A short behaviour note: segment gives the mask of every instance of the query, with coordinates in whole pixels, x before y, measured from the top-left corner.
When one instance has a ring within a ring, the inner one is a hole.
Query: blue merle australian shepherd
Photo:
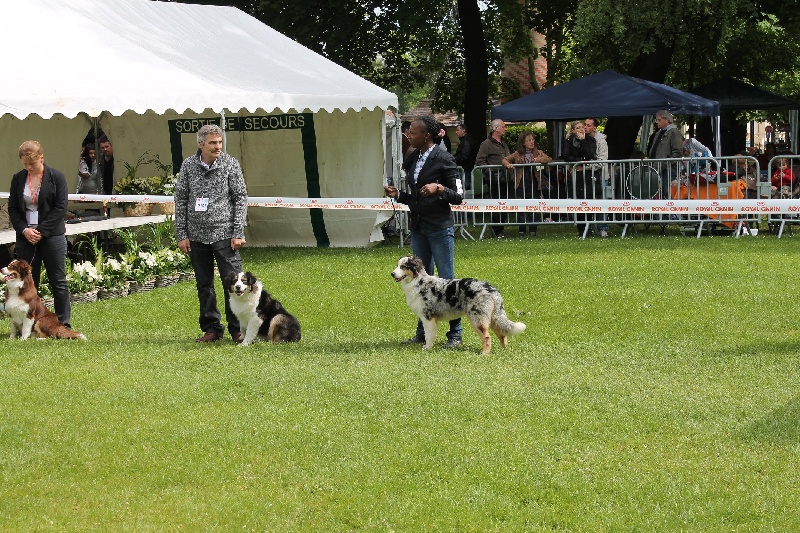
[[[397,267],[391,274],[395,282],[401,282],[406,295],[406,301],[411,309],[422,321],[425,333],[425,350],[433,347],[437,331],[437,322],[450,320],[466,315],[473,328],[481,338],[483,354],[489,354],[491,347],[490,329],[495,333],[503,347],[507,346],[508,337],[522,333],[527,328],[524,323],[510,321],[504,310],[503,299],[498,290],[486,282],[470,278],[447,280],[427,274],[422,261],[418,257],[410,256],[399,259]]]

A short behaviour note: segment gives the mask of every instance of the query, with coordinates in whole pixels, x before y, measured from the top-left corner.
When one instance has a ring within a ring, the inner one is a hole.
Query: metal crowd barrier
[[[521,164],[510,170],[498,165],[477,166],[472,173],[472,191],[475,198],[512,199],[634,199],[701,200],[759,198],[769,197],[770,183],[760,171],[758,161],[750,156],[665,159],[612,160],[572,163],[554,161],[549,164]],[[604,231],[609,224],[622,226],[621,237],[636,224],[659,225],[664,229],[669,224],[677,224],[683,233],[695,233],[699,238],[705,230],[729,230],[738,236],[759,222],[761,215],[757,213],[691,214],[680,212],[657,214],[643,214],[627,212],[622,201],[617,212],[593,214],[523,213],[473,213],[473,225],[482,227],[479,239],[484,237],[487,228],[518,226],[520,230],[530,225],[573,224],[577,226],[581,237],[586,237],[591,230]],[[516,184],[517,169],[521,169],[520,182]]]
[[[800,197],[800,180],[796,180],[792,183],[782,182],[778,179],[772,180],[775,173],[783,169],[782,161],[786,161],[786,166],[791,169],[797,179],[800,174],[800,156],[796,155],[775,155],[768,163],[766,170],[762,172],[762,178],[766,183],[766,188],[769,192],[770,197],[775,198],[796,198]],[[780,239],[787,228],[791,235],[791,229],[793,225],[800,224],[800,218],[795,214],[770,214],[768,217],[768,223],[770,231],[776,234]]]
[[[702,200],[800,197],[799,179],[790,191],[772,189],[770,177],[778,167],[779,160],[787,159],[800,177],[800,156],[779,155],[769,162],[766,170],[761,171],[757,158],[739,155],[724,157],[661,159],[609,160],[574,163],[562,162],[521,164],[510,170],[498,165],[476,166],[468,176],[458,167],[464,188],[464,198],[523,199],[532,201],[552,199],[607,199],[622,200],[614,212],[590,214],[522,212],[454,212],[456,233],[465,239],[476,239],[469,231],[470,226],[481,229],[478,239],[484,238],[487,230],[502,227],[530,231],[534,225],[538,231],[551,225],[574,225],[579,231],[579,237],[584,238],[592,231],[599,232],[613,224],[614,233],[623,237],[639,225],[658,225],[664,230],[669,225],[677,225],[682,233],[699,236],[716,230],[729,231],[737,237],[758,228],[764,214],[771,230],[780,238],[785,230],[800,223],[797,215],[757,211],[699,214],[684,212],[677,208],[671,213],[648,214],[632,212],[625,207],[624,200],[633,199]],[[402,246],[403,234],[407,232],[407,213],[397,212]],[[405,190],[406,182],[402,178],[398,185]],[[517,169],[521,169],[519,184],[516,180]]]
[[[467,240],[476,240],[468,231],[469,219],[467,212],[459,212],[457,211],[452,214],[454,214],[454,227],[456,234]],[[466,178],[464,169],[460,166],[458,167],[459,175],[463,189],[463,198],[468,199],[475,197],[470,184],[464,179]]]
[[[515,165],[515,169],[507,169],[499,165],[491,165],[477,166],[473,169],[471,179],[474,198],[511,199],[563,199],[576,197],[570,195],[567,176],[572,175],[574,165],[570,163],[553,163],[549,164],[534,163]],[[514,225],[520,230],[530,231],[533,227],[542,224],[572,224],[576,222],[575,216],[564,213],[497,213],[475,212],[473,216],[473,225],[482,227],[479,239],[483,238],[487,228],[496,228]],[[516,179],[517,169],[521,169],[519,184]]]

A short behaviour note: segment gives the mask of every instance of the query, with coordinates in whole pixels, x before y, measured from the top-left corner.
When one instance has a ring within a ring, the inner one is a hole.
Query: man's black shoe
[[[443,345],[444,349],[452,349],[457,347],[461,345],[462,343],[462,339],[460,338],[451,338],[447,340],[447,342]]]
[[[424,336],[418,336],[418,335],[403,341],[402,340],[401,344],[420,344],[425,343],[425,339]]]

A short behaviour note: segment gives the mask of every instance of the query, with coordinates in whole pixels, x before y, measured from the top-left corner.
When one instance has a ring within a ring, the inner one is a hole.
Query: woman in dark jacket
[[[66,258],[67,248],[65,219],[68,195],[66,179],[63,173],[45,165],[42,147],[37,141],[26,141],[19,147],[19,156],[25,168],[12,177],[8,204],[9,218],[16,232],[15,257],[31,264],[34,283],[38,290],[42,263],[44,265],[53,294],[55,312],[61,322],[69,328],[71,315],[70,295],[66,284]]]
[[[453,156],[439,146],[441,139],[439,125],[432,116],[423,116],[412,121],[408,136],[414,151],[405,161],[403,167],[406,172],[406,190],[399,190],[393,186],[384,186],[385,195],[409,207],[408,220],[412,252],[422,260],[428,273],[433,274],[434,264],[439,278],[454,279],[454,219],[450,206],[461,204],[463,200],[463,188]],[[450,321],[445,348],[454,348],[462,343],[461,318]],[[404,343],[425,343],[423,323],[418,321],[415,335]]]
[[[596,142],[594,138],[585,134],[585,125],[583,121],[575,121],[571,124],[570,135],[566,138],[561,157],[562,161],[572,162],[590,161],[596,159]],[[574,193],[574,198],[580,199],[591,198],[602,198],[602,172],[594,169],[589,165],[577,164],[574,168],[574,172],[570,177],[574,177],[574,188],[568,188],[569,193]],[[584,235],[585,225],[578,223],[578,235]],[[586,221],[586,215],[577,215],[578,222]]]
[[[581,121],[575,121],[571,124],[570,135],[566,138],[561,157],[562,161],[571,162],[589,161],[595,159],[596,155],[596,142],[594,138],[585,135],[585,124]]]

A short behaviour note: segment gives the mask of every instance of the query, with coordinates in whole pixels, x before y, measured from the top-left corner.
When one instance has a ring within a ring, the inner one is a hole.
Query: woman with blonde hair
[[[70,327],[71,309],[69,292],[66,281],[66,260],[67,248],[65,219],[68,195],[67,184],[64,173],[45,165],[42,147],[37,141],[29,140],[21,144],[18,153],[24,169],[13,175],[8,203],[9,217],[16,232],[15,257],[31,264],[34,283],[38,291],[42,264],[45,268],[54,298],[54,312],[65,326]]]
[[[602,172],[580,162],[596,160],[596,140],[586,134],[584,121],[579,120],[571,122],[570,133],[565,140],[561,158],[564,162],[580,163],[566,170],[571,173],[568,177],[574,178],[573,190],[574,198],[581,199],[602,198]],[[588,234],[590,229],[586,223],[588,215],[578,214],[576,218],[579,238]],[[601,237],[608,237],[607,225],[597,226]]]

